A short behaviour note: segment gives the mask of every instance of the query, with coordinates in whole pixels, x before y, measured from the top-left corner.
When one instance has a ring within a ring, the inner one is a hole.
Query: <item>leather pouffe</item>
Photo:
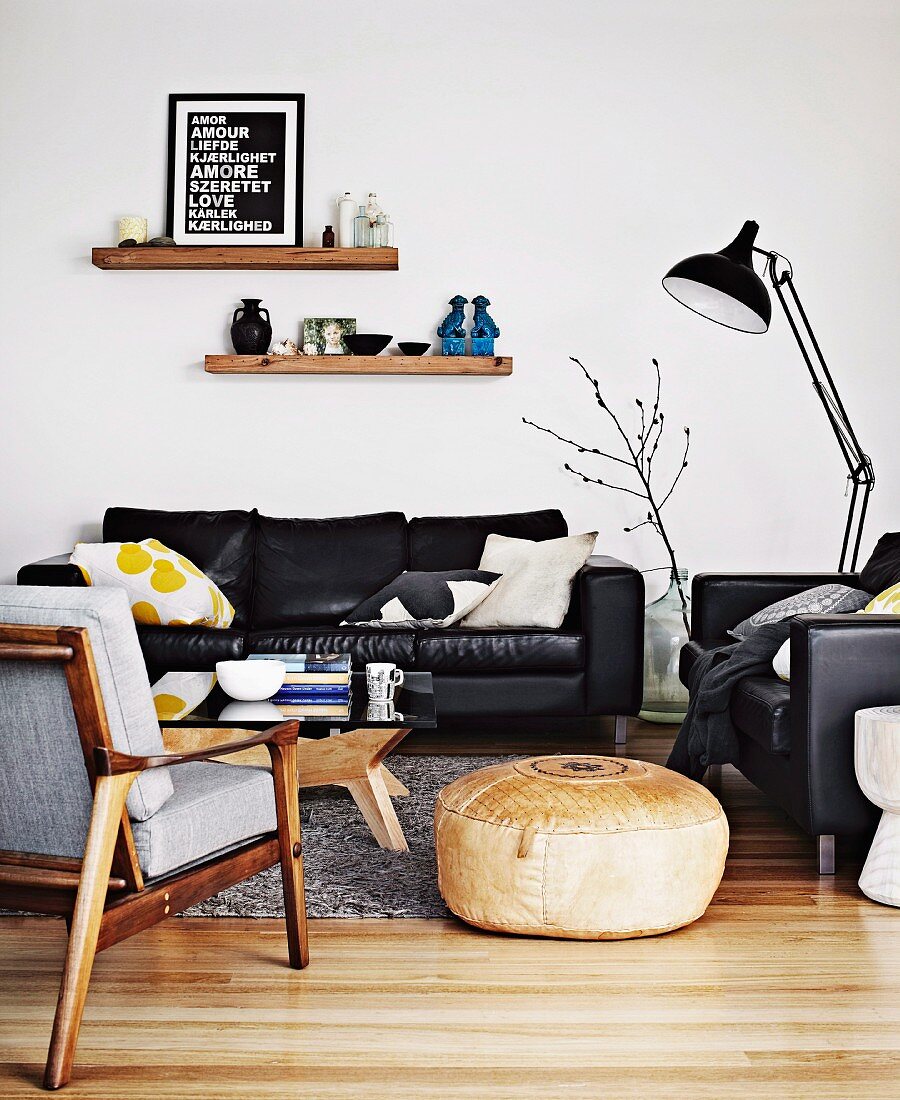
[[[673,930],[697,920],[705,911],[721,879],[728,847],[729,828],[720,803],[706,788],[663,767],[631,759],[594,756],[549,756],[499,764],[461,777],[440,791],[434,815],[440,891],[450,910],[469,923],[488,930],[574,939],[620,939],[653,935]]]

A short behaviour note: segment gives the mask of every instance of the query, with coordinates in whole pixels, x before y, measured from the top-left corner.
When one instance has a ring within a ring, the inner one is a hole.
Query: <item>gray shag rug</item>
[[[409,796],[392,799],[410,848],[409,853],[385,851],[377,844],[347,790],[339,787],[312,788],[301,792],[301,824],[303,836],[305,885],[308,916],[315,918],[442,918],[450,915],[438,892],[432,816],[438,791],[453,779],[477,769],[508,760],[510,756],[392,756],[386,761],[392,772],[409,788]],[[275,866],[183,912],[184,917],[234,917],[253,918],[284,917],[280,866]]]

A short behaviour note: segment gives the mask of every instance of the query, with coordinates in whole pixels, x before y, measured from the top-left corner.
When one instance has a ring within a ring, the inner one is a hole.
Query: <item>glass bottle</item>
[[[387,247],[387,238],[388,226],[383,213],[376,216],[376,223],[372,231],[372,245],[375,247]]]
[[[394,225],[390,217],[386,212],[383,216],[385,224],[385,247],[394,247]]]
[[[372,234],[369,219],[367,215],[365,206],[361,204],[359,207],[359,214],[354,220],[354,247],[371,247],[372,242],[371,240]]]
[[[335,248],[335,234],[331,225],[326,225],[322,237],[322,248]]]
[[[671,570],[669,589],[665,594],[647,606],[645,610],[644,649],[643,705],[639,715],[644,721],[679,724],[686,714],[689,696],[678,675],[680,651],[688,639],[678,587],[678,581],[685,593],[688,621],[690,621],[690,599],[687,593],[687,570]]]

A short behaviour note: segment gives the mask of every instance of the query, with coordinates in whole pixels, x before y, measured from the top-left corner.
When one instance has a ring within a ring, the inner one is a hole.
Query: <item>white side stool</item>
[[[884,811],[859,881],[860,889],[871,899],[889,905],[900,907],[900,704],[859,710],[855,717],[855,769],[860,788],[868,799]]]

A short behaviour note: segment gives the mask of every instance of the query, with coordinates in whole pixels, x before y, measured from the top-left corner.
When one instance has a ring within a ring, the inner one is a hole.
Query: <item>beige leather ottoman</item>
[[[617,939],[654,935],[684,926],[703,915],[722,877],[728,845],[728,824],[718,800],[702,786],[660,766],[629,759],[592,756],[549,756],[495,765],[461,777],[440,791],[434,815],[440,890],[449,908],[464,920],[487,930],[578,939]]]

